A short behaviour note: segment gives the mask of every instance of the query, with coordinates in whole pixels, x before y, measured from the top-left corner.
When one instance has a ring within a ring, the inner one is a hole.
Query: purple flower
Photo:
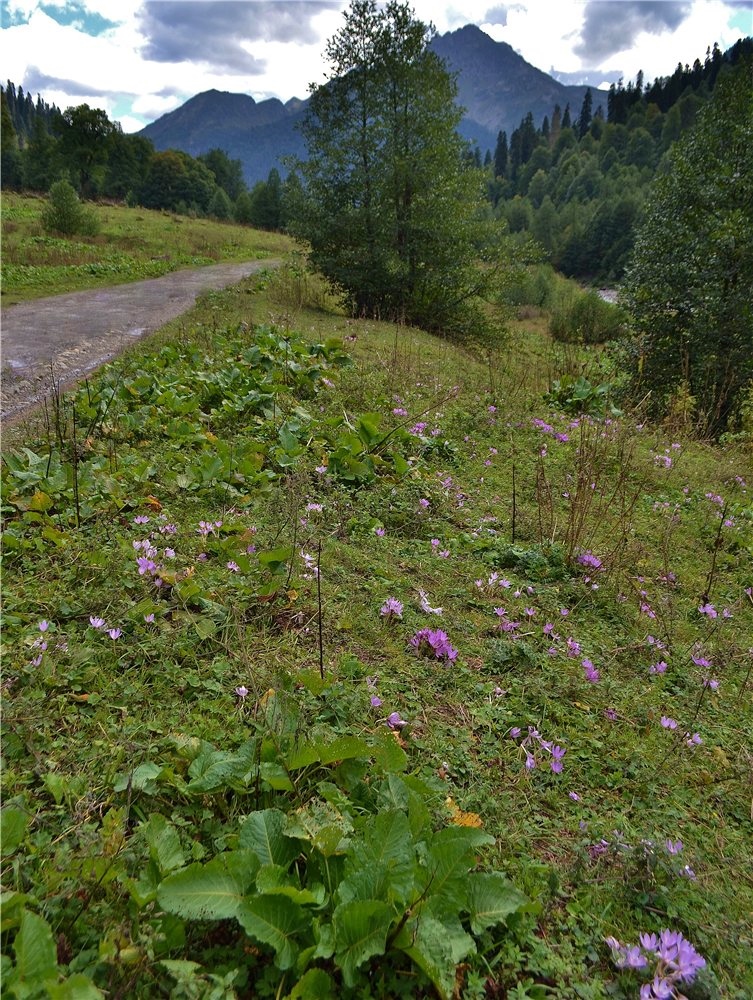
[[[417,654],[432,655],[438,659],[442,659],[452,662],[457,658],[457,650],[453,648],[446,633],[439,629],[435,630],[426,628],[418,631],[410,640],[410,644]]]
[[[658,661],[657,663],[650,666],[649,669],[650,674],[663,674],[667,669],[668,664],[664,661]]]
[[[405,408],[401,407],[396,407],[392,409],[393,415],[403,417],[407,416],[408,412]]]
[[[96,629],[101,629],[105,627],[105,621],[102,617],[90,616],[89,620],[92,627]]]
[[[685,741],[688,746],[692,747],[697,745],[701,745],[703,741],[699,733],[696,732],[691,735],[688,733],[685,734]]]
[[[677,721],[675,719],[663,715],[660,720],[662,727],[672,730],[676,729],[678,725]]]
[[[589,551],[581,553],[578,557],[578,562],[593,569],[598,570],[602,568],[602,562],[596,555]]]
[[[380,615],[387,618],[402,618],[403,605],[400,601],[393,597],[389,597],[380,609]]]
[[[518,727],[512,727],[509,734],[511,738],[515,739],[520,736],[522,730]]]
[[[679,840],[673,842],[670,838],[665,841],[665,846],[668,853],[672,855],[678,854],[682,851],[683,847],[683,842]]]
[[[698,611],[702,614],[707,616],[711,619],[715,619],[717,616],[717,612],[713,605],[709,603],[706,603],[698,607]]]
[[[567,794],[569,794],[569,798],[574,801],[580,801],[580,797],[576,792],[572,791]]]
[[[372,695],[370,698],[370,703],[373,708],[379,708],[382,704],[382,700],[376,695]]]
[[[107,633],[112,640],[116,640],[120,638],[122,634],[122,630],[118,628],[109,629]]]
[[[566,750],[556,745],[551,748],[552,756],[553,758],[550,764],[551,770],[555,773],[561,773],[563,767],[562,760],[566,752]]]
[[[385,533],[385,529],[382,527],[377,527],[375,530],[375,535],[378,537],[384,537]]]
[[[616,709],[612,708],[606,708],[604,711],[604,715],[608,720],[613,721],[617,721],[618,715]]]
[[[229,560],[226,565],[228,570],[237,574],[240,570],[239,566],[234,560]]]
[[[139,575],[145,575],[147,572],[152,573],[157,569],[156,565],[154,561],[144,556],[140,556],[137,560],[138,569]]]
[[[386,720],[386,724],[393,730],[399,730],[403,728],[409,723],[401,718],[399,713],[397,711],[390,713]]]
[[[599,670],[595,668],[592,662],[588,659],[584,659],[582,663],[586,680],[592,683],[597,683],[600,679],[600,674]]]
[[[41,620],[38,625],[39,631],[43,633],[49,629],[50,625],[49,621],[45,620]]]
[[[145,515],[139,515],[133,518],[133,524],[140,525],[145,524],[149,522],[149,517]]]
[[[243,684],[235,688],[235,694],[240,700],[244,700],[248,694],[248,690]]]
[[[155,615],[154,613],[151,613],[144,615],[144,619],[145,623],[154,623],[155,619]]]
[[[700,656],[691,656],[692,660],[697,666],[706,667],[711,667],[711,662],[704,657]]]
[[[429,500],[425,498],[421,498],[420,500],[419,498],[419,505],[424,509],[428,509],[430,505],[430,501]]]

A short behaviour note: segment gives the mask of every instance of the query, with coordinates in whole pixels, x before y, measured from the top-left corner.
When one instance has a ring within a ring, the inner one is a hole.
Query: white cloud
[[[244,43],[255,60],[266,64],[266,71],[255,75],[187,62],[163,63],[145,60],[141,54],[145,41],[138,13],[142,6],[141,0],[80,0],[86,9],[117,24],[94,38],[72,26],[62,26],[40,8],[40,0],[9,0],[6,10],[23,14],[29,22],[2,30],[3,75],[26,89],[25,78],[32,71],[51,83],[41,96],[61,107],[82,103],[86,99],[109,112],[117,104],[124,130],[137,128],[196,94],[210,88],[250,94],[256,99],[306,97],[309,84],[322,82],[328,73],[323,54],[326,41],[341,27],[345,0],[335,1],[310,18],[310,24],[319,41],[308,44],[288,45],[281,41],[259,39]],[[514,0],[502,3],[491,0],[412,0],[417,17],[434,23],[440,34],[472,22],[481,25],[493,38],[509,43],[532,64],[545,71],[575,72],[589,70],[611,76],[616,68],[629,80],[642,68],[647,80],[672,73],[678,61],[691,62],[697,57],[703,59],[707,47],[717,41],[723,50],[735,41],[741,30],[728,27],[730,19],[745,8],[718,0],[693,0],[690,14],[675,30],[656,34],[639,32],[632,47],[598,62],[579,59],[573,50],[579,39],[586,7],[582,0]],[[497,16],[495,25],[484,21],[490,12]],[[135,95],[130,108],[122,95]],[[66,81],[76,84],[66,92]]]

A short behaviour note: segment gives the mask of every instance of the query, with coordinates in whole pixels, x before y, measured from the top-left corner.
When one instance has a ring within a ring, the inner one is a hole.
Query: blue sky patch
[[[40,3],[40,9],[52,19],[62,26],[73,26],[91,36],[98,36],[111,29],[117,27],[117,22],[111,21],[96,12],[89,11],[83,3],[77,2],[68,2],[64,4],[46,3]]]
[[[10,11],[8,0],[0,0],[0,23],[3,29],[12,27],[28,23],[29,19],[29,15],[17,10]]]

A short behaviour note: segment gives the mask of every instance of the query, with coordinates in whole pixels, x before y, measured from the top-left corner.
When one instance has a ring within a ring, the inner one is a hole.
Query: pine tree
[[[588,88],[584,96],[583,102],[577,124],[577,129],[579,138],[583,138],[588,131],[590,127],[592,119],[592,109],[593,101],[591,89]]]
[[[494,157],[494,171],[495,177],[505,177],[508,163],[508,148],[507,135],[505,131],[500,131],[498,134]]]

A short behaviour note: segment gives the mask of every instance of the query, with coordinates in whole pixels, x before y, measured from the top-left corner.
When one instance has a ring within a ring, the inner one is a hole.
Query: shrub
[[[579,293],[568,300],[564,300],[553,310],[550,322],[550,332],[553,338],[561,342],[592,344],[617,339],[624,330],[625,315],[620,307],[603,300],[596,292],[590,291],[585,293]]]
[[[99,231],[99,224],[93,212],[82,205],[75,190],[68,180],[62,179],[52,185],[48,194],[48,202],[42,214],[42,223],[45,230],[66,235],[80,235],[93,236]]]

